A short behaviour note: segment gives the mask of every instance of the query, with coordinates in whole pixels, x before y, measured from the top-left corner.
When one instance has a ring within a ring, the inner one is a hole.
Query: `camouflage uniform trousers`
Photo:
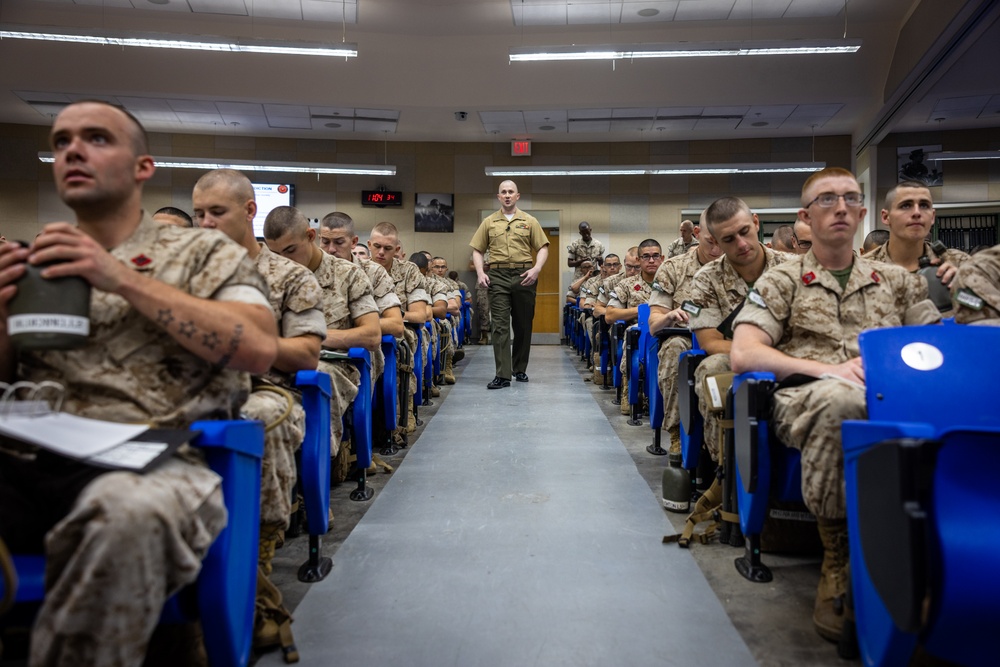
[[[67,514],[46,535],[46,597],[37,616],[31,638],[31,665],[60,665],[113,667],[140,666],[166,600],[174,593],[197,578],[204,555],[227,521],[218,477],[206,468],[175,457],[143,475],[126,472],[101,473],[81,491]]]
[[[806,507],[820,519],[843,519],[846,513],[841,426],[844,420],[867,419],[865,390],[833,379],[815,381],[803,386],[778,390],[775,395],[773,414],[776,436],[786,445],[802,451],[802,492]]]
[[[258,389],[251,393],[247,401],[241,408],[241,413],[249,419],[260,420],[266,425],[278,424],[265,433],[265,443],[262,470],[260,501],[260,520],[262,525],[280,525],[287,528],[291,512],[291,495],[297,476],[295,456],[303,441],[305,430],[305,413],[298,398],[292,393],[293,400],[290,407],[287,398],[279,393]],[[282,419],[282,415],[290,409],[286,418]]]
[[[357,367],[349,362],[339,361],[319,361],[318,370],[330,374],[332,387],[330,416],[331,420],[331,457],[336,457],[340,451],[341,443],[344,437],[343,418],[358,393],[360,375]]]
[[[731,372],[730,358],[729,354],[716,354],[707,356],[699,365],[695,372],[695,391],[698,397],[698,408],[703,420],[704,443],[714,463],[720,463],[720,449],[719,440],[722,432],[720,424],[723,415],[716,413],[709,413],[708,408],[709,404],[703,387],[705,378],[709,376]]]
[[[416,334],[408,327],[404,329],[404,343],[410,351],[412,368],[410,372],[406,373],[408,385],[408,396],[409,406],[402,406],[399,418],[400,429],[396,429],[398,433],[408,432],[411,425],[414,429],[416,424],[409,424],[409,418],[412,413],[412,407],[414,403],[417,389],[416,364],[416,359],[418,352],[418,340]]]
[[[681,353],[692,349],[690,338],[683,336],[674,336],[669,338],[662,343],[658,353],[659,364],[658,379],[659,388],[663,399],[663,408],[664,414],[662,428],[667,430],[680,426],[679,412],[678,385],[679,357]]]

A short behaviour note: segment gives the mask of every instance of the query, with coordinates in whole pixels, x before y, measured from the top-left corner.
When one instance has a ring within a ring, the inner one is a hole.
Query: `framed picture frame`
[[[454,232],[454,195],[438,193],[415,193],[414,221],[415,232],[450,233]]]

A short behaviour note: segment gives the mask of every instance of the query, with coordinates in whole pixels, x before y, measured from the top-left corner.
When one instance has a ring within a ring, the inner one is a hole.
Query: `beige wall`
[[[534,144],[532,158],[511,158],[508,143],[449,143],[371,142],[237,137],[228,135],[155,134],[150,137],[152,154],[190,157],[343,163],[388,163],[397,165],[396,177],[331,176],[266,174],[253,179],[263,182],[294,182],[297,206],[312,219],[337,209],[353,216],[362,240],[376,223],[389,220],[399,228],[405,251],[425,250],[448,259],[453,269],[466,270],[470,256],[468,243],[481,219],[481,211],[497,209],[495,194],[500,179],[484,175],[485,166],[579,164],[692,163],[799,161],[816,160],[850,168],[850,137],[817,137],[814,149],[811,139],[756,139],[727,141]],[[619,252],[649,236],[665,245],[676,237],[682,209],[703,207],[721,195],[734,194],[745,198],[752,207],[797,206],[802,175],[780,175],[639,177],[560,177],[519,179],[522,209],[553,211],[560,222],[560,237],[551,239],[564,247],[577,237],[578,222],[586,219],[609,250]],[[0,232],[10,238],[31,239],[43,222],[71,218],[71,213],[59,200],[51,181],[50,167],[37,161],[37,152],[48,149],[46,127],[0,124]],[[453,234],[416,233],[413,229],[413,205],[415,192],[454,193],[456,220]],[[150,211],[169,204],[190,211],[190,191],[200,172],[191,170],[160,170],[145,187],[145,205]],[[404,192],[404,206],[395,210],[361,207],[360,191],[380,186]]]

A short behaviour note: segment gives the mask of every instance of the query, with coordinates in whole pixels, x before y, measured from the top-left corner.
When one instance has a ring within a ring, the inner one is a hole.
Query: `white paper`
[[[123,424],[85,418],[64,413],[50,413],[42,416],[32,416],[10,415],[0,417],[0,433],[10,436],[71,458],[80,459],[89,458],[115,447],[148,430],[146,425]]]
[[[88,462],[110,466],[117,468],[123,468],[141,470],[163,452],[167,447],[166,443],[146,442],[127,442],[95,456],[89,458]]]

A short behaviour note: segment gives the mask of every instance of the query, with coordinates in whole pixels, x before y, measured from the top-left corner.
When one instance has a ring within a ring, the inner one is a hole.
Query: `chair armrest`
[[[296,386],[302,393],[302,403],[306,418],[305,432],[300,452],[301,462],[300,479],[310,534],[324,535],[329,530],[329,518],[326,510],[329,506],[330,490],[331,427],[330,420],[332,385],[331,378],[327,373],[318,371],[299,371],[296,375]]]

